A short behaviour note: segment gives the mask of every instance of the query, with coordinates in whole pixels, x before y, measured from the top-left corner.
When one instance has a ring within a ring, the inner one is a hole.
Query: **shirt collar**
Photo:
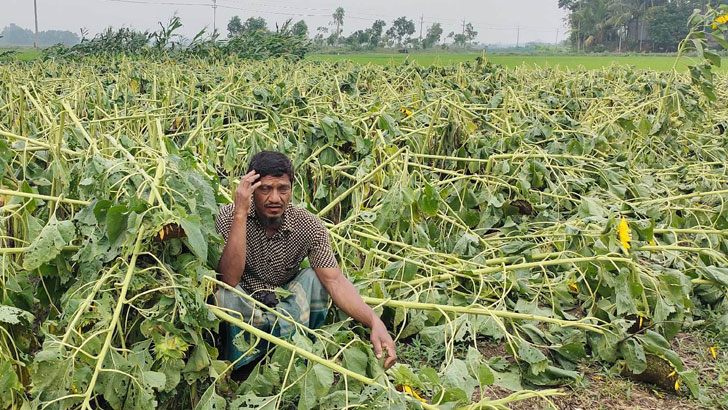
[[[278,231],[281,232],[291,232],[290,216],[289,218],[293,205],[289,203],[283,213],[282,217],[282,223]],[[248,215],[249,219],[252,218],[258,223],[260,224],[260,221],[258,219],[255,205],[252,200],[250,208]]]

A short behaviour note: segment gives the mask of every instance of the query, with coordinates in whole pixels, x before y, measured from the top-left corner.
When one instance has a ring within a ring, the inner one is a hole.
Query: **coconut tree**
[[[333,19],[333,23],[334,23],[336,27],[335,34],[334,32],[336,39],[337,37],[337,40],[340,35],[342,30],[344,17],[345,13],[344,9],[342,7],[338,7],[332,15]]]

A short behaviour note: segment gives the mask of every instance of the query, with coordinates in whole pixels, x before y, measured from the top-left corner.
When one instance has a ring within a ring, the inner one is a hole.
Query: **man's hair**
[[[294,176],[293,165],[289,158],[280,152],[270,151],[262,151],[252,156],[247,173],[254,169],[261,179],[266,176],[271,175],[276,177],[280,177],[284,175],[288,175],[292,185],[294,181]]]

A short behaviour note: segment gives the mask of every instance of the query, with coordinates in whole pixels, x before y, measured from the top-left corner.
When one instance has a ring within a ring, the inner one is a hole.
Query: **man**
[[[223,206],[216,218],[216,228],[226,241],[218,267],[222,281],[311,329],[319,328],[324,322],[329,296],[342,311],[371,329],[370,339],[377,358],[381,358],[384,350],[387,354],[384,367],[390,368],[396,360],[395,345],[384,324],[368,305],[364,303],[355,287],[343,275],[336,261],[326,229],[320,219],[304,209],[290,204],[294,174],[291,161],[280,152],[264,151],[255,155],[250,162],[248,172],[241,180],[235,193],[234,203]],[[287,338],[296,330],[293,325],[228,289],[220,289],[218,303],[223,307],[239,312],[245,321],[276,336]],[[252,362],[257,356],[240,352],[231,342],[240,329],[231,325],[226,345],[227,358],[232,361],[238,360],[236,367]],[[272,290],[282,287],[293,294],[278,301]],[[310,267],[299,272],[299,266],[305,257],[309,257]]]

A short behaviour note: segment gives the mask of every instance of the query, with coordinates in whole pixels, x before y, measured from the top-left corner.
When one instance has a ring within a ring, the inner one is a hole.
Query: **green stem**
[[[30,138],[18,135],[8,132],[0,130],[0,136],[4,136],[10,138],[25,142],[26,143],[35,145],[39,148],[25,149],[28,151],[32,151],[41,148],[47,150],[52,150],[50,144]],[[61,152],[71,155],[77,155],[75,156],[83,155],[83,153],[70,150],[65,148],[61,148]]]
[[[376,380],[359,374],[343,367],[332,361],[320,357],[288,342],[272,335],[230,315],[216,306],[208,305],[208,307],[218,318],[273,344],[293,352],[298,355],[329,368],[330,369],[367,385],[376,385],[386,389],[387,387],[383,385]],[[413,397],[403,394],[408,400],[418,403],[423,407],[430,410],[438,410],[437,406],[419,402]]]
[[[650,200],[642,201],[634,203],[634,206],[638,206],[656,203],[663,202],[667,202],[676,200],[693,198],[711,195],[721,195],[728,194],[728,190],[716,190],[718,191],[697,192],[689,194],[679,195],[670,197],[658,198]]]
[[[0,189],[0,195],[6,195],[20,197],[24,197],[28,198],[45,200],[57,202],[61,202],[76,205],[80,205],[85,206],[90,204],[90,202],[81,200],[69,199],[65,198],[24,192],[8,190],[4,189]]]
[[[677,228],[657,228],[652,232],[657,233],[675,233],[698,234],[715,234],[723,236],[728,236],[728,230],[708,229],[699,229]]]
[[[126,297],[136,266],[136,261],[140,252],[145,232],[142,225],[143,221],[141,218],[137,227],[138,232],[130,260],[122,285],[116,306],[113,313],[112,319],[109,325],[104,344],[100,350],[94,371],[85,394],[81,409],[91,409],[90,403],[98,377],[103,367],[103,363],[110,348],[114,334],[120,319],[123,308],[127,301]],[[153,204],[154,200],[154,192],[160,182],[165,170],[164,162],[159,159],[156,173],[149,196],[148,202]]]
[[[315,332],[315,330],[309,328],[297,322],[291,317],[287,316],[276,310],[271,308],[252,297],[229,285],[228,284],[210,276],[205,276],[202,278],[231,291],[255,306],[272,314],[280,319],[288,322],[310,334],[316,335],[320,338],[330,343],[335,343],[333,340],[322,337]],[[213,305],[208,305],[209,307]]]
[[[501,399],[493,400],[484,400],[480,402],[471,404],[471,405],[458,408],[458,410],[496,409],[499,410],[508,410],[512,407],[505,405],[516,402],[536,398],[546,399],[549,396],[562,396],[566,394],[559,389],[548,389],[550,390],[534,391],[521,391],[513,393],[510,395]]]
[[[474,270],[472,274],[478,275],[494,273],[502,271],[507,271],[523,269],[527,269],[564,264],[605,261],[614,262],[633,263],[632,259],[619,257],[615,257],[604,255],[575,258],[555,259],[536,262],[531,262],[512,265],[499,266]]]
[[[17,247],[13,248],[0,248],[0,254],[18,254],[26,252],[30,247]],[[82,247],[78,246],[66,246],[60,249],[61,252],[73,251],[77,251]]]
[[[367,175],[360,179],[353,185],[343,193],[336,198],[317,214],[320,217],[324,215],[329,212],[332,208],[342,201],[348,196],[360,185],[367,180],[373,176],[383,168],[394,160],[398,158],[401,153],[405,151],[408,147],[402,147],[396,152],[386,160],[379,165]]]
[[[556,324],[562,327],[573,327],[601,334],[604,332],[597,326],[585,323],[581,321],[594,320],[599,320],[595,318],[586,317],[577,322],[529,314],[525,314],[479,307],[466,307],[407,301],[402,301],[362,296],[365,303],[372,305],[382,305],[387,306],[423,310],[431,310],[458,313],[467,314],[492,316],[517,320],[530,320],[548,323]]]

